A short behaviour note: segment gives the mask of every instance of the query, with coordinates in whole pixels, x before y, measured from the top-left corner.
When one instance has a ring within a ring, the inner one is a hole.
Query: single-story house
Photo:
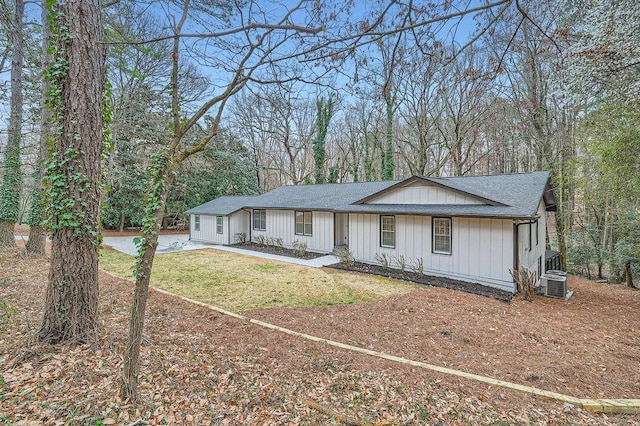
[[[284,186],[258,196],[229,196],[221,197],[187,211],[190,216],[190,236],[191,240],[219,244],[234,244],[240,235],[253,242],[259,236],[281,239],[284,247],[292,247],[295,241],[304,242],[310,252],[331,253],[337,246],[347,246],[356,261],[377,264],[383,255],[392,260],[391,267],[398,267],[402,261],[408,265],[423,265],[424,274],[448,277],[516,292],[516,286],[508,270],[525,268],[537,270],[539,274],[545,273],[546,211],[555,211],[555,199],[547,171],[529,173],[436,178],[416,176],[400,181],[393,181]]]

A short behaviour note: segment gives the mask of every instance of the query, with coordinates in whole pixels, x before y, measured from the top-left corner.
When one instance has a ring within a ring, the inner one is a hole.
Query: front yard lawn
[[[198,250],[163,254],[155,256],[151,285],[189,298],[235,311],[269,307],[335,305],[378,300],[382,298],[415,290],[417,285],[382,277],[358,274],[329,269],[312,268],[215,250]],[[131,267],[135,261],[134,257],[109,249],[102,249],[100,257],[100,268],[117,276],[133,280]]]

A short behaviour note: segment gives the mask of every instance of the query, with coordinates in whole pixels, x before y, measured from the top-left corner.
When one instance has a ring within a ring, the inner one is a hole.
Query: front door
[[[348,230],[348,213],[335,213],[334,217],[335,233],[335,246],[348,246],[349,241],[348,240],[349,231]]]

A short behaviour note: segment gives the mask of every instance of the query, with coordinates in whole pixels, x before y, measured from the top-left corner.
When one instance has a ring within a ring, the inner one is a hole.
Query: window
[[[538,260],[538,276],[539,278],[542,274],[542,256],[540,256]]]
[[[254,230],[258,230],[265,231],[266,229],[266,210],[253,210],[253,228]]]
[[[218,234],[222,234],[223,232],[223,217],[221,216],[217,216],[216,219],[216,231]]]
[[[395,216],[380,216],[381,226],[381,247],[395,248]]]
[[[301,235],[312,236],[312,212],[308,211],[303,212],[301,211],[295,211],[295,235]]]
[[[432,222],[433,242],[432,252],[440,254],[451,254],[452,246],[451,218],[433,218]]]
[[[537,219],[535,222],[530,222],[529,225],[528,247],[528,250],[532,250],[533,247],[537,246],[539,243],[539,227]],[[535,237],[535,246],[533,245],[534,235]]]
[[[200,231],[200,215],[195,215],[194,218],[194,231]]]

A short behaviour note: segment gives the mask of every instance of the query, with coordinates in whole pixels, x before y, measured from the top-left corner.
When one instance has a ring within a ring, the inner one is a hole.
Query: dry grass
[[[151,282],[153,286],[190,298],[236,311],[260,308],[349,304],[377,300],[394,295],[406,293],[415,290],[417,286],[397,280],[338,271],[313,268],[237,254],[210,250],[198,250],[163,254],[155,257]],[[135,258],[119,252],[105,249],[101,251],[100,268],[120,277],[132,279],[131,268]]]

